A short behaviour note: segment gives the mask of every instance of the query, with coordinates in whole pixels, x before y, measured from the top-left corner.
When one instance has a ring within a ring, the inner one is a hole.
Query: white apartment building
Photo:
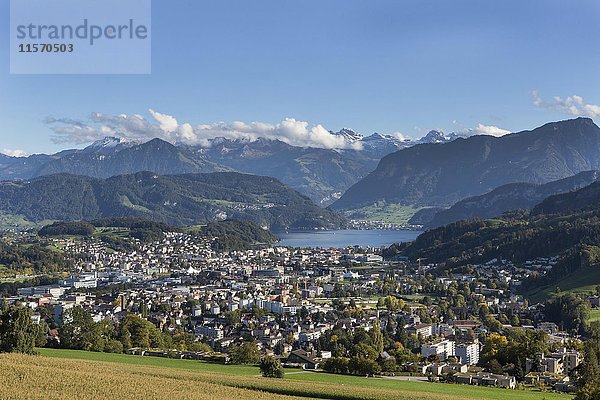
[[[479,361],[479,355],[480,351],[478,343],[462,343],[457,345],[455,351],[455,355],[459,357],[462,362],[471,365],[476,365]]]
[[[441,360],[446,360],[450,356],[455,356],[455,342],[450,340],[444,340],[436,342],[429,344],[423,344],[421,348],[421,355],[427,357],[431,355],[437,354]]]

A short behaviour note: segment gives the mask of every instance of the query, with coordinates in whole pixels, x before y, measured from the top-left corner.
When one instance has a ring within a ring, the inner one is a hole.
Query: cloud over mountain
[[[218,137],[253,141],[259,138],[276,139],[294,146],[333,149],[346,149],[363,150],[363,143],[359,140],[350,140],[342,131],[335,133],[327,129],[322,124],[314,124],[288,117],[276,124],[263,122],[218,122],[194,125],[180,122],[173,116],[149,109],[147,117],[137,114],[123,114],[113,115],[95,112],[84,120],[48,117],[45,122],[53,132],[52,139],[55,143],[66,144],[87,144],[109,136],[132,141],[145,141],[154,138],[159,138],[175,144],[210,146],[210,139]],[[458,132],[454,132],[454,136],[468,137],[474,135],[484,135],[501,136],[510,132],[500,128],[479,123],[477,127]],[[408,140],[408,137],[399,132],[387,135],[401,141]]]
[[[28,154],[24,151],[19,149],[0,149],[0,154],[3,154],[12,157],[23,157],[27,155]]]
[[[494,136],[499,137],[511,133],[509,130],[507,130],[500,128],[496,126],[490,126],[479,123],[478,125],[473,131],[477,133],[477,134]]]
[[[360,149],[361,143],[349,143],[345,139],[330,132],[321,125],[311,125],[307,122],[297,120],[293,118],[287,118],[276,124],[260,122],[219,122],[192,126],[188,123],[179,123],[175,117],[149,109],[150,120],[138,114],[126,115],[127,114],[112,115],[95,112],[85,121],[76,120],[68,118],[47,118],[46,122],[53,132],[52,140],[57,143],[69,143],[82,144],[92,142],[108,136],[112,136],[130,140],[140,140],[158,138],[174,143],[180,143],[192,145],[209,145],[209,139],[217,137],[252,140],[259,138],[277,139],[292,145],[304,147],[335,148],[347,148]]]
[[[534,99],[533,103],[535,106],[561,112],[571,116],[585,116],[593,118],[597,118],[600,117],[600,105],[591,104],[586,102],[582,96],[576,95],[569,96],[565,98],[555,96],[549,101],[544,100],[537,89],[531,92]]]

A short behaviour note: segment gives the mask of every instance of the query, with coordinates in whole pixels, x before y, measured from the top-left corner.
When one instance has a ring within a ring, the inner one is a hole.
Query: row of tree
[[[578,381],[578,390],[575,400],[596,400],[600,399],[600,322],[594,322],[589,329],[589,337],[584,344],[584,359],[582,365],[581,377]]]
[[[11,306],[9,307],[3,302],[0,308],[0,352],[18,352],[28,354],[33,354],[35,346],[43,346],[46,342],[46,332],[47,326],[44,324],[35,324],[32,320],[32,315],[31,310],[23,307]]]
[[[77,306],[63,313],[63,323],[59,326],[60,340],[60,347],[100,352],[121,353],[131,348],[146,348],[201,352],[208,352],[213,351],[209,345],[195,340],[194,335],[184,332],[181,328],[172,332],[163,332],[153,323],[135,314],[128,314],[120,323],[116,324],[108,320],[103,320],[99,322],[95,322],[89,313]]]

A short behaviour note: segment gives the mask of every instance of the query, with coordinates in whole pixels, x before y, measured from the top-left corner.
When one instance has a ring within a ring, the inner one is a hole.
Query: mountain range
[[[149,171],[162,175],[234,171],[275,177],[309,197],[318,204],[326,206],[341,196],[346,189],[372,171],[383,156],[399,149],[417,144],[452,140],[436,131],[416,141],[402,140],[390,135],[375,134],[365,137],[349,129],[343,129],[333,135],[342,137],[348,149],[328,149],[292,146],[282,141],[260,138],[253,140],[213,138],[205,146],[187,146],[180,144],[175,145],[159,139],[154,139],[147,142],[130,141],[108,137],[98,141],[83,149],[66,150],[52,155],[37,154],[27,157],[10,157],[0,154],[0,180],[26,179],[59,173],[67,173],[102,178],[145,171]]]
[[[558,255],[571,248],[586,245],[597,246],[600,241],[600,226],[597,222],[600,217],[600,182],[596,182],[575,191],[553,195],[544,200],[531,210],[505,214],[493,220],[485,220],[477,218],[458,221],[426,231],[413,242],[393,245],[389,251],[403,253],[411,258],[426,257],[430,263],[442,263],[446,266],[462,268],[469,264],[486,262],[494,258],[503,258],[517,262]]]
[[[346,222],[334,212],[315,205],[311,200],[286,186],[274,178],[229,172],[162,176],[149,172],[140,172],[135,174],[121,175],[105,179],[66,174],[59,174],[40,177],[27,181],[0,181],[0,213],[22,216],[33,222],[45,220],[91,220],[110,217],[141,217],[177,225],[193,225],[228,219],[247,220],[275,230],[290,229],[339,228]]]
[[[503,185],[485,194],[468,198],[458,202],[448,209],[443,209],[430,216],[430,220],[423,220],[420,213],[415,214],[411,223],[418,222],[428,229],[446,225],[456,221],[472,218],[479,218],[486,219],[496,217],[508,211],[515,210],[529,210],[548,197],[554,195],[574,191],[589,185],[600,179],[600,171],[586,171],[570,177],[544,184],[522,183],[514,183]]]
[[[366,137],[348,128],[330,134],[343,138],[344,148],[332,149],[293,146],[281,140],[261,138],[251,139],[212,138],[202,146],[174,144],[158,139],[142,142],[109,137],[96,142],[85,148],[65,150],[52,155],[38,154],[27,157],[11,157],[0,154],[0,179],[18,181],[59,174],[79,175],[104,180],[114,177],[148,171],[160,176],[220,172],[236,172],[273,177],[308,197],[319,206],[330,206],[349,215],[363,207],[373,208],[373,204],[386,204],[389,210],[406,205],[413,210],[422,209],[410,221],[432,227],[469,217],[489,218],[515,208],[529,209],[546,196],[579,188],[595,179],[592,172],[573,177],[582,172],[600,169],[600,130],[591,119],[579,118],[571,120],[549,123],[533,130],[510,134],[500,137],[479,135],[469,136],[474,132],[445,134],[434,130],[419,140],[403,140],[401,136],[374,134]],[[559,181],[570,177],[574,180]]]
[[[347,190],[342,197],[331,206],[335,209],[340,210],[357,209],[380,201],[424,207],[431,206],[447,207],[468,197],[481,195],[505,184],[520,182],[542,184],[572,176],[580,172],[600,169],[600,130],[590,118],[579,118],[570,120],[549,123],[533,130],[514,133],[499,137],[479,135],[456,139],[449,142],[420,144],[391,153],[382,159],[375,170]]]

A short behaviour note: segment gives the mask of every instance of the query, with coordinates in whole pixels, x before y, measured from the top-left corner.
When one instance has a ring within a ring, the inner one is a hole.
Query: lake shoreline
[[[346,229],[342,230],[324,230],[273,232],[280,239],[275,245],[303,248],[343,248],[355,246],[366,247],[387,247],[395,243],[414,241],[423,232],[415,230],[404,230],[396,229],[392,230],[372,229]]]

